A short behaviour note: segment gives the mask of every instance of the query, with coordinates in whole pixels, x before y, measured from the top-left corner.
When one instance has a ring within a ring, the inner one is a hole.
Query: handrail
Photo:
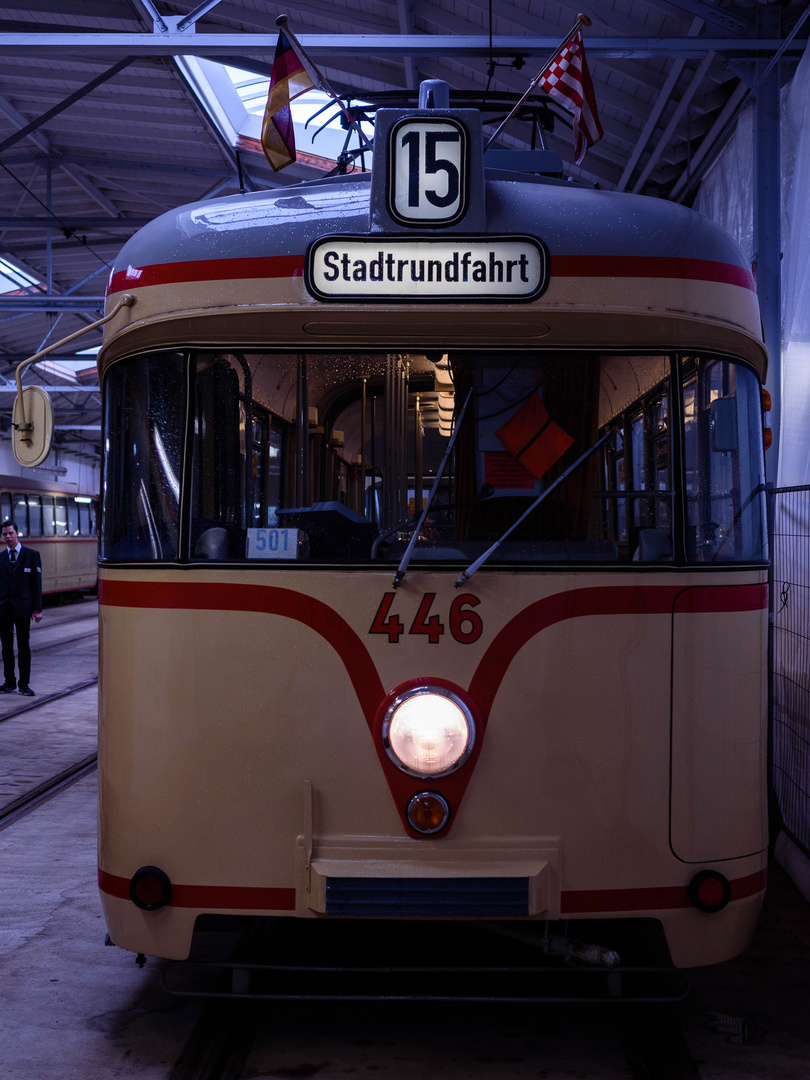
[[[22,432],[22,440],[27,442],[26,435],[31,425],[26,422],[24,400],[22,391],[21,374],[22,370],[31,364],[36,362],[46,355],[61,348],[67,344],[111,320],[119,311],[123,307],[131,306],[135,302],[135,297],[125,292],[120,298],[114,307],[108,314],[55,343],[41,350],[18,365],[15,372],[17,388],[17,398],[19,402],[20,423],[13,425],[18,431]]]

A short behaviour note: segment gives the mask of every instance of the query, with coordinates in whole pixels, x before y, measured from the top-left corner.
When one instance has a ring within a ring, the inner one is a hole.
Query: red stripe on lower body
[[[667,886],[631,889],[563,891],[561,895],[561,915],[588,914],[636,911],[668,910],[692,907],[687,886]],[[764,869],[747,876],[731,881],[731,900],[735,901],[754,896],[765,889],[767,875]]]
[[[276,910],[291,911],[295,909],[295,888],[178,885],[172,884],[172,895],[168,906],[206,910]],[[101,891],[116,898],[129,900],[129,882],[126,878],[98,870],[98,883]]]

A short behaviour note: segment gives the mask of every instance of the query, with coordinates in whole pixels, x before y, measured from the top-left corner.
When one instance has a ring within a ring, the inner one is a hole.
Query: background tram
[[[112,941],[136,953],[186,957],[197,918],[255,917],[521,920],[524,932],[588,928],[589,939],[607,948],[652,920],[677,967],[723,961],[744,949],[758,918],[766,870],[765,751],[766,546],[761,388],[766,362],[752,277],[733,243],[704,217],[662,201],[582,188],[556,176],[487,168],[476,111],[438,108],[377,112],[374,171],[190,205],[152,222],[123,248],[110,281],[109,312],[125,294],[133,299],[112,318],[100,357],[105,416],[101,574],[100,892]]]
[[[21,540],[41,554],[43,594],[79,595],[96,589],[98,578],[98,495],[73,485],[11,476],[0,476],[0,521],[11,519],[16,522]]]

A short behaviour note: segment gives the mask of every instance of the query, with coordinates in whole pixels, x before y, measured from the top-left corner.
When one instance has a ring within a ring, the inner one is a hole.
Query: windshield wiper
[[[507,538],[544,500],[553,491],[597,449],[609,436],[612,432],[608,431],[594,444],[589,448],[560,475],[556,480],[537,497],[520,517],[476,560],[455,581],[455,588],[461,588],[469,579],[487,560]]]
[[[415,545],[431,506],[436,493],[446,465],[452,451],[456,437],[461,425],[473,389],[470,388],[456,421],[445,452],[417,525],[412,534],[407,548],[403,555],[393,580],[393,587],[398,588],[404,578]]]

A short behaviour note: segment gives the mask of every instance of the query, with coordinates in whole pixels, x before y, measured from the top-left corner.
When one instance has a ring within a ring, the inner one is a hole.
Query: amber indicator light
[[[412,797],[408,804],[407,811],[407,818],[412,827],[417,831],[426,835],[434,834],[442,830],[448,822],[450,815],[449,805],[443,797],[434,792],[420,792]]]

